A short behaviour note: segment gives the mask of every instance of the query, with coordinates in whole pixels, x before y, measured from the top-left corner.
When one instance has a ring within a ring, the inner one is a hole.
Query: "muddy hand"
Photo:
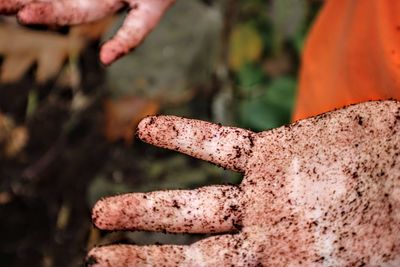
[[[97,227],[107,230],[136,230],[165,231],[175,233],[224,233],[187,246],[164,245],[159,246],[112,245],[92,249],[87,259],[90,266],[139,266],[143,265],[184,266],[310,266],[378,266],[400,266],[400,101],[382,101],[359,104],[266,132],[254,133],[246,130],[216,125],[211,123],[168,116],[146,118],[140,123],[138,134],[141,139],[155,145],[179,151],[190,155],[245,174],[243,182],[238,186],[213,186],[192,190],[182,190],[127,194],[100,200],[93,209],[93,221]]]
[[[123,25],[113,38],[104,44],[101,49],[100,56],[101,61],[107,65],[112,63],[120,57],[126,54],[140,44],[149,33],[157,24],[166,10],[176,1],[174,0],[75,0],[0,0],[0,14],[17,14],[19,21],[25,24],[68,25],[74,25],[97,20],[112,14],[126,6],[130,9]]]

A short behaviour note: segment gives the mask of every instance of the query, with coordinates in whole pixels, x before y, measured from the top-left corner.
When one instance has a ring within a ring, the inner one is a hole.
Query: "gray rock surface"
[[[142,95],[150,97],[162,97],[164,101],[173,101],[185,94],[194,86],[206,82],[215,65],[220,41],[220,33],[222,26],[222,17],[218,8],[205,5],[197,0],[179,0],[167,13],[158,26],[136,50],[118,61],[108,68],[107,75],[109,85],[113,95],[118,96],[130,94]],[[109,35],[114,32],[124,20],[122,16]]]

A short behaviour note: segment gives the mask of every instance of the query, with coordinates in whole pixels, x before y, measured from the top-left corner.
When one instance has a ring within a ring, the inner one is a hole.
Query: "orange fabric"
[[[305,45],[302,62],[297,100],[292,120],[296,120],[319,114],[349,104],[370,100],[387,99],[392,98],[400,100],[400,1],[396,0],[328,0],[322,9],[310,33]]]

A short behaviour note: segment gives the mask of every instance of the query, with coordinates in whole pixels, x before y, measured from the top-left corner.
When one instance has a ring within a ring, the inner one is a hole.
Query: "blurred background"
[[[198,235],[175,235],[134,232],[101,232],[91,225],[90,211],[95,201],[104,196],[129,192],[146,192],[151,190],[193,188],[210,184],[239,183],[242,176],[186,156],[145,144],[135,138],[136,124],[146,115],[169,114],[204,120],[261,131],[289,123],[295,96],[300,56],[306,35],[322,3],[315,0],[228,0],[222,1],[202,0],[179,0],[140,47],[108,68],[100,65],[98,58],[99,45],[116,31],[124,18],[124,13],[90,24],[58,29],[21,27],[12,17],[0,17],[0,266],[82,266],[87,250],[96,245],[122,242],[140,244],[168,243],[187,244],[205,236]]]

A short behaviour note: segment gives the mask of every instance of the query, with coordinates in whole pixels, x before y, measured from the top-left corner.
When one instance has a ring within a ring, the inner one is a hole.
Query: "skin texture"
[[[129,11],[123,25],[112,39],[106,42],[102,47],[100,53],[100,59],[103,64],[108,65],[129,52],[139,45],[158,23],[165,12],[176,0],[104,0],[100,1],[96,0],[0,0],[0,14],[16,14],[20,22],[24,24],[65,25],[74,25],[94,21],[110,15],[125,7],[129,7]]]
[[[138,136],[145,142],[184,153],[242,173],[245,177],[239,186],[210,186],[191,191],[183,190],[127,194],[100,200],[93,209],[93,221],[97,227],[107,230],[139,230],[198,233],[222,233],[187,246],[162,245],[158,246],[115,245],[93,248],[88,255],[87,262],[88,266],[230,266],[400,266],[400,153],[400,101],[376,101],[363,103],[300,121],[290,125],[260,133],[193,120],[170,116],[148,117],[138,125]]]

